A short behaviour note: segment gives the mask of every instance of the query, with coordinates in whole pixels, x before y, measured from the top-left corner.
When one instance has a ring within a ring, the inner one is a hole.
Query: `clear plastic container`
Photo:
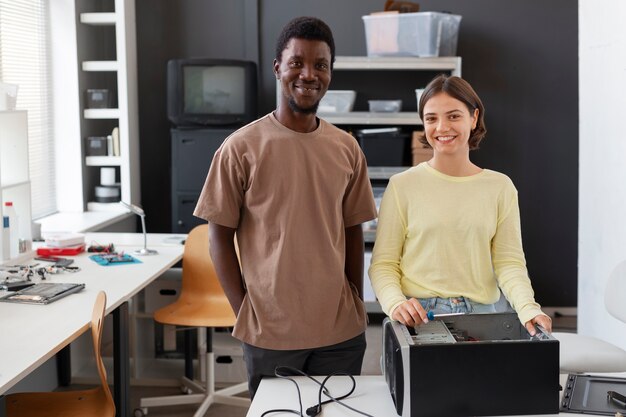
[[[368,100],[369,108],[369,112],[387,112],[391,113],[400,111],[402,107],[402,100]]]
[[[414,56],[423,57],[452,56],[456,55],[459,27],[462,16],[453,14],[434,12],[420,12],[416,13],[381,14],[362,16],[365,28],[367,51],[367,56]]]
[[[318,112],[323,113],[344,112],[348,112],[352,111],[357,92],[353,90],[328,90],[320,102],[318,109]]]
[[[110,108],[111,102],[111,97],[110,93],[108,89],[87,89],[86,93],[87,97],[87,108]]]

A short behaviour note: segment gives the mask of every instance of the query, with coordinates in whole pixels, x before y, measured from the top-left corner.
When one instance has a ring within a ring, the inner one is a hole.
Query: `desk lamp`
[[[120,201],[120,204],[133,213],[138,215],[141,219],[142,228],[144,237],[144,248],[134,251],[135,254],[143,256],[146,255],[154,255],[158,253],[156,250],[148,249],[147,246],[147,237],[145,223],[145,213],[143,209],[133,204],[129,204],[124,202],[125,201]]]

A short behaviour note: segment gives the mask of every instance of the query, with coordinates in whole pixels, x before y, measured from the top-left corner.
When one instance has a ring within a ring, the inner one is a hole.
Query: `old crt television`
[[[256,63],[249,61],[199,58],[177,59],[168,61],[167,70],[167,108],[169,120],[179,127],[234,126],[247,124],[257,118],[257,72]]]

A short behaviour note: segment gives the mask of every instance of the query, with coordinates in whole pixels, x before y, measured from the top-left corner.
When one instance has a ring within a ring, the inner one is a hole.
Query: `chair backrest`
[[[605,297],[605,305],[608,312],[613,316],[626,324],[626,302],[624,298],[626,295],[626,259],[616,266],[609,276],[606,286]]]
[[[218,279],[215,270],[214,265],[209,253],[208,224],[202,224],[192,229],[189,234],[185,242],[183,257],[182,280],[182,292],[187,296],[192,294],[199,295],[205,295],[209,294],[222,297],[225,297],[224,292]]]
[[[101,354],[101,343],[104,320],[104,316],[106,305],[106,294],[104,291],[100,291],[97,295],[92,314],[91,324],[91,328],[94,352],[98,371],[102,387],[107,400],[107,409],[115,411],[115,405],[107,380],[106,369],[105,369]]]

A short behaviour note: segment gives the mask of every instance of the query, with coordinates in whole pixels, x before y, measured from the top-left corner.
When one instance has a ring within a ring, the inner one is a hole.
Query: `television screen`
[[[257,97],[257,83],[256,64],[250,61],[199,58],[169,60],[167,69],[168,90],[168,100],[167,104],[168,118],[176,125],[180,127],[209,126],[241,126],[256,119]]]
[[[243,114],[245,109],[245,68],[221,66],[185,66],[184,71],[184,113],[201,114],[205,113],[216,114]]]

